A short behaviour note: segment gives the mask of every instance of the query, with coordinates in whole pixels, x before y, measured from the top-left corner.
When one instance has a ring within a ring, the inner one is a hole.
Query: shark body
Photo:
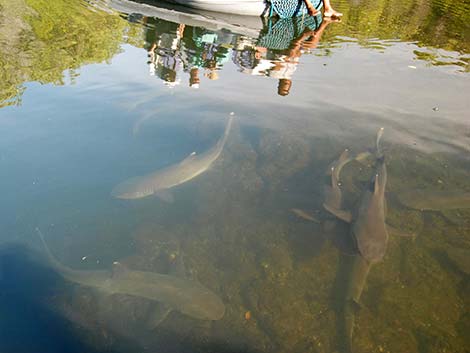
[[[339,177],[339,171],[332,169],[332,183],[335,197],[333,202],[325,201],[324,208],[338,218],[346,222],[351,224],[351,236],[355,242],[359,253],[363,258],[372,263],[376,262],[381,260],[385,254],[388,238],[387,227],[385,221],[385,191],[387,180],[387,172],[384,158],[379,145],[380,140],[384,129],[380,129],[377,135],[376,146],[376,163],[374,176],[368,186],[363,192],[360,199],[358,208],[353,212],[341,209],[342,195],[337,181]],[[341,166],[341,162],[337,165]]]
[[[228,121],[223,135],[215,145],[203,153],[198,155],[194,152],[182,161],[178,163],[143,176],[139,176],[131,178],[119,184],[112,190],[111,195],[117,198],[124,199],[137,199],[149,196],[154,194],[168,200],[170,198],[166,192],[171,188],[182,184],[192,179],[205,172],[220,155],[227,139],[234,119],[232,114]]]
[[[194,318],[205,320],[219,320],[224,316],[225,306],[219,297],[207,288],[195,281],[174,276],[143,271],[133,271],[118,262],[114,262],[112,271],[103,270],[89,271],[74,270],[63,265],[55,258],[49,250],[39,229],[37,229],[50,263],[54,269],[66,280],[97,289],[106,294],[123,294],[147,299],[161,303],[167,307],[180,312]]]
[[[376,160],[374,175],[370,183],[361,195],[357,209],[353,212],[341,209],[342,195],[338,182],[339,174],[342,163],[338,163],[336,167],[332,169],[331,176],[332,185],[329,198],[325,198],[324,208],[338,218],[350,224],[350,235],[355,245],[355,252],[353,256],[347,257],[345,269],[347,274],[342,292],[341,304],[339,310],[338,330],[341,338],[340,343],[343,352],[352,353],[352,341],[356,311],[361,296],[372,264],[382,260],[385,254],[389,237],[385,220],[386,213],[385,198],[385,191],[387,179],[387,172],[384,158],[379,145],[384,129],[380,129],[377,135],[375,156]]]

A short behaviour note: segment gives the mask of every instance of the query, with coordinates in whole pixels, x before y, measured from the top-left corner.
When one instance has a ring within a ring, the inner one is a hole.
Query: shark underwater
[[[215,162],[221,153],[228,137],[235,116],[231,114],[226,125],[224,133],[215,145],[203,153],[198,155],[194,152],[180,162],[158,170],[143,176],[139,176],[133,177],[119,184],[112,190],[111,195],[116,198],[125,199],[137,199],[149,196],[154,194],[164,200],[171,201],[173,197],[169,193],[169,189],[187,182],[208,170],[214,161]]]
[[[380,141],[385,129],[381,128],[377,133],[376,144],[374,173],[371,180],[363,191],[358,203],[358,208],[352,211],[341,209],[342,195],[339,181],[339,173],[341,169],[350,159],[341,156],[337,164],[332,167],[331,174],[331,189],[325,199],[324,208],[339,219],[349,224],[349,235],[354,245],[353,256],[343,256],[344,282],[341,289],[341,302],[338,309],[338,331],[340,338],[340,345],[343,352],[348,353],[353,352],[352,343],[356,311],[372,264],[376,263],[382,260],[386,252],[389,236],[388,227],[386,223],[386,207],[385,192],[387,180],[387,171],[384,156],[380,147]],[[407,236],[410,234],[401,234]]]
[[[328,203],[324,203],[324,208],[338,218],[346,222],[351,224],[351,236],[355,241],[359,254],[368,261],[372,263],[380,261],[385,254],[388,238],[387,228],[385,222],[385,190],[387,179],[387,172],[384,158],[379,145],[383,130],[383,128],[378,131],[376,142],[376,153],[375,172],[371,181],[367,187],[363,192],[360,199],[358,208],[353,212],[336,208]],[[332,180],[336,173],[332,172]]]
[[[175,276],[150,272],[131,270],[119,262],[114,262],[112,271],[104,270],[87,271],[71,269],[61,264],[50,251],[45,242],[42,232],[36,227],[36,231],[40,238],[48,259],[51,266],[60,276],[69,281],[99,290],[102,294],[122,294],[142,298],[161,303],[165,309],[165,316],[171,310],[176,310],[193,318],[204,320],[219,320],[224,316],[225,310],[224,303],[216,294],[196,281]],[[163,318],[159,319],[153,319],[155,327]]]

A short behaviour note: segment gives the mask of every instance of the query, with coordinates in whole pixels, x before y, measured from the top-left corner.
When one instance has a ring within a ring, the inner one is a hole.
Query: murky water
[[[470,341],[470,124],[469,111],[470,7],[466,1],[373,2],[368,0],[332,2],[345,15],[340,23],[319,17],[273,20],[205,13],[161,4],[114,0],[107,2],[70,0],[0,0],[0,313],[0,352],[377,352],[468,352]],[[371,262],[366,248],[382,235],[381,205],[390,239],[379,241],[386,254]],[[385,159],[387,178],[384,198],[380,198],[381,160],[376,157],[376,134],[382,126],[385,130],[379,145]],[[351,157],[341,170],[330,170],[346,148]],[[40,233],[51,253],[48,258]],[[371,227],[361,226],[364,217]]]

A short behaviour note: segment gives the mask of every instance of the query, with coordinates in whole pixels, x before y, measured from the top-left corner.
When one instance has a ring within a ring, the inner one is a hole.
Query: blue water
[[[156,38],[175,39],[176,23],[137,16],[134,24],[124,12],[120,16],[95,9],[100,15],[119,20],[125,31],[117,33],[120,49],[105,62],[88,61],[64,73],[64,85],[26,78],[22,84],[21,104],[0,108],[0,260],[1,352],[212,352],[335,352],[338,346],[335,311],[339,265],[345,261],[338,242],[348,229],[339,227],[335,235],[327,235],[323,224],[332,219],[322,208],[325,171],[346,147],[356,152],[372,149],[378,128],[385,127],[384,142],[389,177],[387,191],[389,220],[396,226],[419,233],[415,240],[391,237],[386,258],[371,269],[360,303],[365,308],[357,314],[353,343],[358,351],[465,352],[468,345],[468,274],[462,264],[453,258],[449,249],[461,248],[470,252],[470,215],[468,208],[420,211],[397,202],[400,195],[416,189],[470,192],[468,93],[470,87],[465,40],[454,42],[451,34],[441,46],[432,41],[433,26],[421,42],[405,33],[383,33],[380,25],[370,37],[365,27],[359,34],[351,22],[356,4],[339,3],[337,8],[347,13],[342,23],[331,23],[316,48],[305,49],[291,67],[292,88],[287,96],[278,95],[279,74],[272,68],[258,74],[235,63],[243,43],[256,43],[256,39],[233,31],[185,26],[185,38],[197,38],[227,53],[215,70],[199,64],[199,88],[190,87],[190,61],[178,71],[176,85],[151,74],[149,50]],[[40,228],[53,254],[68,267],[84,270],[109,269],[116,260],[132,269],[162,273],[170,272],[172,256],[184,258],[185,277],[194,279],[218,294],[227,308],[223,320],[207,322],[173,311],[154,331],[145,326],[145,314],[154,303],[133,297],[106,296],[89,288],[63,280],[49,268],[36,229]],[[231,114],[236,120],[221,155],[205,173],[173,189],[174,201],[169,204],[154,196],[133,200],[113,199],[110,191],[122,181],[178,163],[193,152],[202,153],[217,143]],[[355,162],[344,170],[342,183],[347,205],[353,208],[372,171],[370,165]],[[268,49],[265,65],[282,63],[287,53]],[[75,2],[85,23],[95,15],[84,2]],[[2,31],[1,49],[7,59],[13,45]],[[298,208],[314,216],[311,222],[291,211]],[[433,59],[420,59],[420,52],[433,53]],[[17,69],[27,77],[29,67]],[[465,38],[468,27],[459,28]]]

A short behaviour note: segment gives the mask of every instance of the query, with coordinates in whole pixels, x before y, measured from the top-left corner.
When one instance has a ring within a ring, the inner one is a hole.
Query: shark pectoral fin
[[[351,223],[352,219],[352,215],[350,211],[341,210],[334,208],[329,205],[325,203],[324,202],[323,206],[326,210],[338,218],[348,223]]]
[[[129,270],[127,267],[119,262],[115,261],[117,262],[113,262],[112,271],[112,275],[113,279],[115,277],[121,276],[127,273]]]
[[[158,327],[168,316],[172,310],[172,308],[168,305],[161,303],[155,303],[148,313],[147,316],[146,324],[149,330],[152,330]]]
[[[160,190],[155,193],[155,195],[163,201],[170,203],[173,203],[174,201],[174,197],[172,193],[167,189],[163,190]]]
[[[417,233],[415,232],[409,232],[403,231],[386,223],[387,232],[392,235],[394,236],[407,237],[415,238],[417,235]]]

